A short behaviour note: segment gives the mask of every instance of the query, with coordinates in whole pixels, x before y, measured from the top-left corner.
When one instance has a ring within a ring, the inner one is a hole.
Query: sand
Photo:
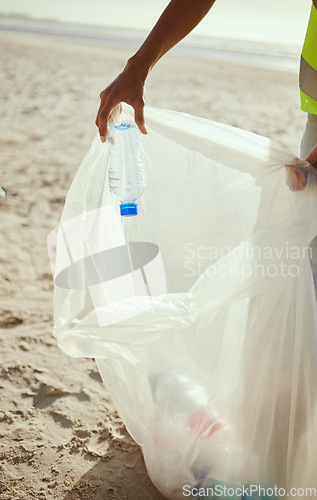
[[[6,199],[0,199],[1,224],[0,279],[1,402],[0,413],[1,455],[0,476],[0,498],[4,500],[49,498],[64,499],[105,499],[154,500],[163,498],[148,479],[140,450],[127,433],[111,402],[92,359],[70,359],[58,349],[51,332],[53,319],[52,302],[53,287],[46,250],[46,235],[58,223],[66,194],[80,161],[96,133],[94,121],[99,102],[99,93],[121,70],[132,51],[74,41],[29,35],[0,34],[2,67],[1,84],[0,183],[7,192]],[[150,105],[178,110],[206,117],[265,135],[284,144],[297,155],[306,117],[299,109],[298,78],[296,74],[189,58],[171,54],[161,61],[149,77],[146,89],[146,102]]]

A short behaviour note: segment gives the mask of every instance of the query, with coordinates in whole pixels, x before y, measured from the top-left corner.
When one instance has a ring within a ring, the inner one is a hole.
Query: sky
[[[304,39],[307,24],[312,0],[217,0],[210,12],[195,30],[193,34],[221,37],[301,45]],[[52,18],[69,22],[102,25],[116,27],[136,28],[146,30],[150,30],[170,0],[0,0],[0,14],[17,13],[22,13],[41,18]]]

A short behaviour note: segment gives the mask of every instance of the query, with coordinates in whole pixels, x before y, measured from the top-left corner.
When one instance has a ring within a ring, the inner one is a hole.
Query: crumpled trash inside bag
[[[298,190],[290,188],[289,174],[284,165],[293,161],[293,155],[280,145],[260,136],[201,118],[148,107],[146,111],[147,136],[142,137],[142,157],[147,187],[138,201],[139,216],[120,217],[119,202],[109,191],[107,171],[109,160],[108,145],[96,137],[82,162],[69,190],[59,226],[47,237],[54,282],[54,334],[61,349],[72,357],[93,357],[115,406],[133,439],[141,446],[150,478],[165,497],[174,500],[186,497],[222,498],[220,489],[235,488],[235,498],[278,498],[266,492],[275,487],[289,489],[294,485],[304,487],[307,481],[306,472],[314,459],[311,440],[313,434],[317,392],[316,303],[310,261],[310,243],[317,232],[317,193],[314,168],[298,162],[305,179]],[[247,495],[238,490],[252,485],[266,489],[264,493],[254,488]],[[124,106],[122,116],[131,119],[128,108]]]

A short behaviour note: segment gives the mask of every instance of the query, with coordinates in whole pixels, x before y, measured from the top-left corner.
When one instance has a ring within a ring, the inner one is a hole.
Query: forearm
[[[207,13],[215,2],[215,0],[171,0],[151,32],[136,54],[129,59],[127,65],[117,78],[100,93],[101,102],[96,119],[96,125],[98,126],[101,139],[104,143],[107,133],[107,124],[112,111],[122,102],[129,104],[134,108],[135,121],[141,132],[147,134],[144,119],[144,96],[143,98],[144,85],[147,75],[150,70],[160,58],[195,28]]]
[[[135,66],[144,80],[151,69],[161,57],[165,54],[189,33],[194,29],[205,16],[215,2],[215,0],[172,0],[163,13],[145,41],[135,55],[129,59],[128,64]]]

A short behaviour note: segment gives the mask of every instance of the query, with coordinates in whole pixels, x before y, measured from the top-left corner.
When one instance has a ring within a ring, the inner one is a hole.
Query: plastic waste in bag
[[[59,226],[49,235],[48,244],[54,279],[54,334],[61,349],[71,356],[93,357],[112,400],[132,437],[142,448],[148,473],[153,482],[166,498],[177,499],[192,495],[201,487],[206,498],[221,498],[225,498],[224,488],[235,488],[236,498],[275,498],[272,488],[306,487],[310,480],[308,475],[316,460],[312,445],[317,423],[317,385],[316,303],[310,260],[310,243],[317,232],[317,195],[315,170],[310,166],[293,160],[293,155],[281,146],[263,137],[207,120],[169,111],[147,108],[146,120],[149,133],[140,141],[140,155],[146,178],[146,188],[139,200],[139,217],[120,217],[119,199],[113,196],[109,179],[110,159],[109,146],[96,138],[81,165],[69,190]],[[122,120],[132,120],[125,106]],[[244,494],[240,488],[253,488]]]
[[[150,380],[156,416],[153,427],[153,439],[155,452],[153,456],[154,462],[152,466],[159,473],[168,476],[181,456],[177,456],[182,448],[200,447],[192,469],[196,481],[201,481],[205,479],[211,469],[214,477],[230,483],[234,470],[238,481],[244,472],[240,470],[247,462],[249,468],[253,469],[257,467],[256,458],[251,455],[247,456],[241,447],[234,429],[229,422],[222,418],[215,408],[209,405],[208,395],[201,385],[196,383],[186,375],[178,371],[170,370],[164,373],[157,374]],[[228,476],[228,467],[230,463],[230,473]]]
[[[109,190],[121,201],[120,208],[120,214],[123,216],[132,216],[138,214],[136,200],[143,194],[145,187],[144,169],[142,164],[140,147],[141,137],[141,133],[133,120],[126,120],[119,125],[109,124],[110,134],[109,141],[110,153],[108,174],[109,176]]]

